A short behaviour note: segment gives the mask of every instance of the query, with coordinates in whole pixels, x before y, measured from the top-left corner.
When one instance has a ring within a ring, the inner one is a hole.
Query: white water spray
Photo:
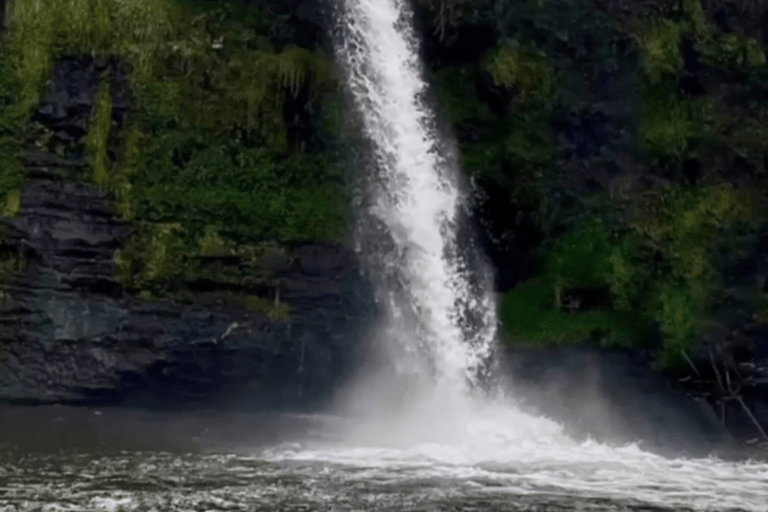
[[[373,255],[379,260],[379,288],[390,316],[386,343],[400,343],[409,358],[428,358],[437,390],[463,393],[477,380],[479,370],[488,359],[494,342],[496,322],[494,301],[484,286],[482,290],[473,289],[472,272],[457,233],[464,200],[460,190],[455,164],[441,147],[432,116],[424,101],[426,86],[421,77],[416,40],[410,26],[407,5],[401,0],[359,0],[346,2],[343,12],[343,33],[338,45],[338,52],[347,69],[349,85],[367,137],[371,143],[377,179],[369,183],[371,205],[366,214],[384,227],[384,235],[392,238],[390,253]],[[413,321],[406,329],[402,328],[409,318]]]

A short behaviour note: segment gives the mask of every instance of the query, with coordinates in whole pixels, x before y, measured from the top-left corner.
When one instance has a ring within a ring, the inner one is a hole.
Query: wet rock
[[[80,138],[63,136],[58,139],[70,145],[62,157],[31,143],[22,149],[22,162],[27,172],[21,191],[21,211],[7,223],[0,251],[15,267],[5,274],[0,306],[0,401],[19,403],[130,403],[168,407],[202,403],[254,409],[269,408],[311,407],[326,399],[357,363],[357,351],[374,310],[371,288],[361,274],[351,250],[338,244],[305,243],[289,249],[288,260],[297,262],[293,267],[277,261],[269,270],[281,279],[281,300],[290,306],[290,319],[280,322],[256,311],[196,301],[188,304],[141,300],[126,293],[115,275],[114,254],[132,233],[131,226],[118,215],[111,196],[91,184]],[[129,107],[126,68],[116,59],[75,58],[58,62],[35,120],[52,133],[83,133],[93,112],[99,78],[109,72],[113,99],[113,129],[119,134]]]

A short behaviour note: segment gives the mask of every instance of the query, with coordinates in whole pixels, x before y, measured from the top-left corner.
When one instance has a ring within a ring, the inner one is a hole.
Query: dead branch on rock
[[[726,424],[725,411],[725,405],[727,401],[734,400],[738,402],[765,440],[768,440],[768,435],[744,401],[740,392],[747,379],[740,378],[739,386],[735,387],[731,384],[730,373],[725,365],[723,369],[725,373],[725,386],[713,354],[710,349],[709,354],[711,363],[721,392],[721,396],[718,401],[721,407],[721,420],[724,426]]]
[[[701,377],[701,375],[697,368],[684,349],[681,349],[682,354],[693,370],[696,374],[697,376]]]
[[[765,440],[768,441],[768,435],[762,427],[751,411],[747,406],[743,400],[742,396],[736,396],[735,399],[739,402],[746,413],[750,418],[757,428]]]
[[[715,361],[714,356],[711,350],[709,350],[709,354],[711,363],[720,389],[721,389],[721,391],[725,392],[725,388],[724,388],[722,380]]]

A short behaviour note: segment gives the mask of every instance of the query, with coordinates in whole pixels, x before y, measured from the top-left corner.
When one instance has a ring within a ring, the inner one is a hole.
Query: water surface
[[[522,429],[499,429],[497,421],[522,419],[514,413],[470,422],[463,440],[394,445],[390,442],[375,443],[358,436],[333,440],[327,434],[341,428],[339,417],[296,415],[188,415],[149,413],[139,411],[45,408],[2,412],[0,460],[0,511],[263,511],[642,511],[661,510],[768,511],[768,465],[755,462],[730,463],[712,459],[666,459],[632,447],[611,447],[594,442],[576,443],[561,436],[546,419]]]

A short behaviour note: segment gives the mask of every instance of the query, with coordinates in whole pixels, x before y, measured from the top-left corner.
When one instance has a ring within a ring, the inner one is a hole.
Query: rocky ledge
[[[111,77],[113,129],[121,130],[129,109],[125,71],[116,60],[84,58],[58,62],[43,101],[33,119],[50,133],[45,145],[27,139],[21,153],[25,174],[18,214],[4,221],[5,233],[0,242],[3,268],[0,308],[0,401],[19,403],[145,403],[182,404],[189,401],[272,409],[320,403],[357,364],[357,351],[374,311],[371,289],[358,270],[354,253],[339,244],[301,243],[289,248],[283,261],[265,270],[281,281],[280,300],[290,308],[290,317],[278,319],[252,309],[202,300],[184,304],[140,299],[125,290],[115,275],[115,253],[132,234],[132,227],[118,214],[112,198],[87,180],[87,166],[81,152],[68,150],[83,146],[101,75],[108,69]]]

